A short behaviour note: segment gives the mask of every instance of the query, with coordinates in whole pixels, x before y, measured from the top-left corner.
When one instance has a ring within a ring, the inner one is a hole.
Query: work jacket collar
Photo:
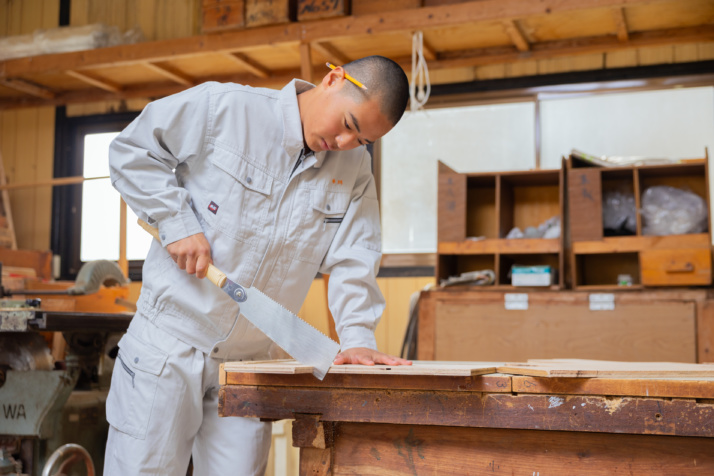
[[[279,96],[283,115],[283,136],[282,145],[291,158],[301,152],[305,147],[299,108],[297,99],[297,95],[303,92],[315,87],[313,84],[299,79],[294,79],[282,89]],[[326,151],[314,152],[316,160],[314,167],[320,167],[325,159]]]

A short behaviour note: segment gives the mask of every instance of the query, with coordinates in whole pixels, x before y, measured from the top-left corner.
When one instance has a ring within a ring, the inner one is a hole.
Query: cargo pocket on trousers
[[[113,371],[111,387],[106,404],[107,421],[118,430],[138,439],[144,439],[155,402],[159,377],[168,358],[168,354],[146,343],[127,333],[122,338],[118,344],[120,348]]]

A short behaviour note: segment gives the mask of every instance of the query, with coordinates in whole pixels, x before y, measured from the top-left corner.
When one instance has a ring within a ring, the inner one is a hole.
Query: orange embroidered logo
[[[340,180],[332,179],[332,183],[334,184],[336,183],[340,185],[342,185],[342,180]]]

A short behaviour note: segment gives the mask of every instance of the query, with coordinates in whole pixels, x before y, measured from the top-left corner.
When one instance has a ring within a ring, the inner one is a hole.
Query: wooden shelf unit
[[[659,236],[645,235],[642,214],[642,197],[647,188],[657,185],[667,185],[692,191],[709,203],[708,168],[708,156],[701,160],[667,165],[653,165],[605,168],[593,166],[589,163],[572,156],[566,161],[568,192],[568,225],[570,250],[571,282],[574,289],[618,289],[618,275],[630,274],[634,288],[654,286],[703,286],[712,284],[711,259],[711,218],[707,231],[702,233]],[[617,190],[633,195],[636,214],[635,233],[625,236],[606,236],[603,221],[603,205],[605,197],[609,190]]]
[[[559,238],[546,239],[540,238],[506,239],[507,234],[514,226],[523,230],[530,226],[536,227],[554,216],[560,217],[563,231],[564,203],[564,170],[543,170],[485,173],[458,173],[439,161],[438,194],[438,243],[436,273],[438,280],[470,271],[492,269],[495,273],[495,286],[499,288],[511,288],[509,272],[512,265],[549,265],[558,272],[553,288],[564,288],[564,242],[562,231]]]

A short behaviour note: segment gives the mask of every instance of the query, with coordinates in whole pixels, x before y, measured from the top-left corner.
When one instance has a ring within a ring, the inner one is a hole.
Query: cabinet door
[[[695,285],[711,285],[711,252],[707,249],[680,249],[678,250],[645,250],[640,253],[641,273],[641,280],[643,285],[648,286]]]
[[[529,359],[572,358],[603,360],[696,362],[696,312],[694,303],[687,301],[671,301],[617,303],[613,311],[591,311],[588,304],[562,302],[532,303],[527,311],[504,309],[504,304],[482,303],[475,301],[437,301],[435,308],[435,360],[460,361],[525,361]]]

